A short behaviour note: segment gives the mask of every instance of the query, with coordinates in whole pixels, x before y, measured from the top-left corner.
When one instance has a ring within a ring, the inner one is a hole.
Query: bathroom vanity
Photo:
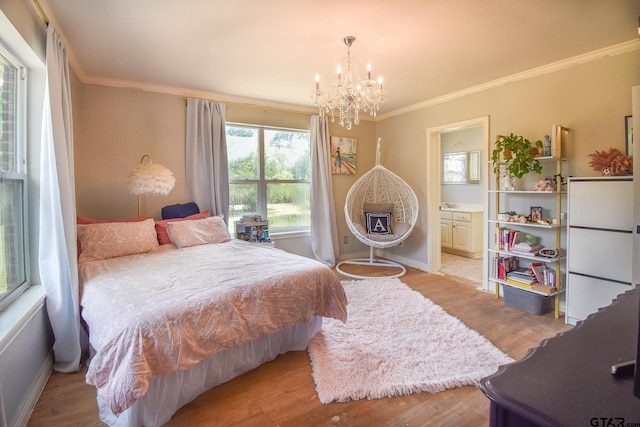
[[[441,205],[440,216],[441,242],[441,251],[471,258],[478,258],[482,257],[482,223],[483,217],[482,207],[474,205],[452,204],[446,204]]]

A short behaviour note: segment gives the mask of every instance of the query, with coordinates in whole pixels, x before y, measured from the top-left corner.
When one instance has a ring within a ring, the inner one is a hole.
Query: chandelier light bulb
[[[347,47],[347,56],[337,68],[337,78],[334,82],[330,91],[325,92],[319,89],[319,75],[316,74],[316,86],[312,95],[322,117],[330,113],[332,122],[335,122],[335,115],[339,115],[339,125],[351,129],[353,124],[359,125],[359,115],[361,111],[368,113],[371,117],[375,117],[382,103],[386,101],[386,93],[382,88],[382,78],[378,77],[378,86],[371,78],[371,64],[366,65],[367,79],[360,80],[350,55],[350,48],[356,38],[352,36],[347,36],[342,39]]]

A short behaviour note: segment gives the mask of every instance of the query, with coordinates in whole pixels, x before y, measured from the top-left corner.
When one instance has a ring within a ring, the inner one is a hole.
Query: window
[[[244,125],[226,125],[226,136],[228,156],[230,201],[229,226],[231,232],[235,234],[234,223],[244,215],[259,214],[269,219],[270,233],[310,230],[310,136],[308,131],[260,127]]]
[[[0,208],[0,309],[4,307],[29,285],[28,269],[26,213],[27,189],[25,133],[22,129],[24,124],[22,108],[26,100],[24,67],[10,55],[4,46],[0,44]]]

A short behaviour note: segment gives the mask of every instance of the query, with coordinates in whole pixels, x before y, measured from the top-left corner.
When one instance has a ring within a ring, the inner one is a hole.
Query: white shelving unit
[[[515,285],[493,276],[491,268],[487,268],[488,274],[488,282],[495,284],[496,297],[501,298],[501,286],[511,286],[520,290],[547,297],[553,297],[555,317],[560,318],[560,298],[564,291],[564,272],[566,261],[566,222],[562,217],[561,213],[566,211],[566,193],[563,188],[562,175],[563,162],[562,153],[563,136],[568,132],[567,128],[557,127],[557,133],[554,137],[555,146],[553,151],[554,155],[536,158],[548,169],[553,167],[556,180],[555,191],[516,190],[508,191],[500,189],[500,176],[496,177],[495,189],[489,190],[490,198],[494,198],[494,210],[490,211],[488,223],[490,238],[486,250],[489,267],[495,257],[517,257],[519,267],[528,267],[531,262],[542,262],[555,271],[556,285],[556,290],[552,292],[545,292]],[[558,254],[553,258],[507,250],[499,249],[493,239],[499,227],[506,227],[527,233],[536,235],[544,247],[557,249]],[[543,208],[543,219],[553,221],[547,225],[534,222],[523,223],[497,219],[499,213],[512,210],[521,215],[528,215],[530,206],[538,206]]]

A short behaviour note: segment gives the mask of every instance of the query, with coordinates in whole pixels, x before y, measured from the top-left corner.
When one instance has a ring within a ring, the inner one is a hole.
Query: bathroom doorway
[[[487,243],[487,219],[486,215],[488,199],[487,194],[489,138],[489,117],[484,117],[449,124],[427,129],[429,183],[427,192],[428,206],[428,224],[430,232],[428,237],[429,261],[432,272],[456,276],[470,281],[479,287],[487,288],[486,275],[485,250]],[[468,257],[460,256],[460,251],[453,250],[441,251],[442,234],[447,232],[447,223],[446,219],[441,222],[441,207],[445,208],[452,215],[468,217],[473,214],[475,229],[475,241],[480,240],[473,253],[462,252]],[[455,158],[480,160],[473,165],[467,164],[466,168],[480,164],[470,180],[468,169],[462,174],[462,178],[451,177],[443,178],[443,170],[444,154],[450,154]],[[452,184],[442,184],[447,180]]]
[[[440,271],[445,274],[461,278],[478,286],[482,285],[482,233],[483,223],[482,218],[484,193],[480,173],[483,145],[483,129],[481,124],[441,132],[440,147],[442,162],[440,207],[441,205],[441,258]]]

